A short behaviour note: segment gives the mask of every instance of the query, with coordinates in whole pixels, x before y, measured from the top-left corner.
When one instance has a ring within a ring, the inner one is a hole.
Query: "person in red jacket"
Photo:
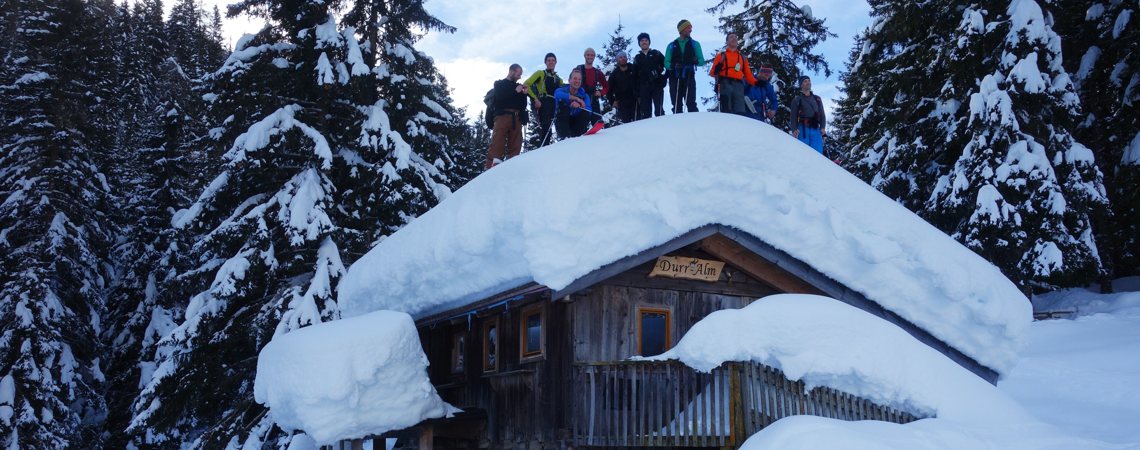
[[[746,97],[747,87],[756,84],[756,80],[752,73],[747,60],[738,50],[739,42],[737,34],[731,33],[726,36],[726,49],[717,54],[713,61],[713,66],[710,73],[717,81],[720,105],[720,111],[742,115],[747,112],[746,103]]]
[[[595,49],[587,48],[584,52],[585,63],[572,69],[578,71],[582,74],[582,87],[590,97],[592,102],[591,105],[592,111],[599,112],[601,111],[599,99],[606,95],[610,89],[605,75],[602,70],[593,66],[596,55]],[[590,124],[593,125],[599,117],[591,115]]]

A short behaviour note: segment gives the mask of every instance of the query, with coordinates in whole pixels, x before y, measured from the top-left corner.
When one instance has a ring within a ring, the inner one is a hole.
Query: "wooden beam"
[[[702,239],[701,244],[703,250],[738,268],[750,276],[771,285],[777,289],[786,293],[793,293],[825,295],[823,291],[741,246],[732,240],[720,234],[716,234]]]
[[[438,323],[460,318],[470,314],[476,314],[481,310],[499,305],[510,300],[520,301],[528,296],[545,291],[549,294],[549,289],[534,282],[529,282],[520,286],[465,305],[415,319],[417,328],[432,326]]]
[[[419,450],[432,450],[434,447],[434,427],[430,424],[423,424],[420,429],[421,432],[419,436],[418,446]]]
[[[630,256],[608,264],[572,282],[564,288],[553,293],[552,298],[559,298],[576,293],[583,289],[590,287],[613,276],[634,268],[649,261],[653,261],[658,257],[684,247],[705,237],[715,234],[721,226],[713,224],[703,226],[689,231],[665,243]]]

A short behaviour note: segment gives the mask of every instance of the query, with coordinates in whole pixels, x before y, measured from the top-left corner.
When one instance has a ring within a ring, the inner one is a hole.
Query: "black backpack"
[[[493,129],[494,127],[494,121],[497,114],[494,104],[495,93],[495,89],[493,88],[485,94],[484,102],[486,106],[484,119],[487,127]]]

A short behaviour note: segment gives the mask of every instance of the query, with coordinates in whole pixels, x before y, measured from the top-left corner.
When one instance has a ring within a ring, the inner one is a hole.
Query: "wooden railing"
[[[747,437],[781,418],[794,415],[813,415],[844,420],[878,420],[901,423],[917,420],[915,415],[873,403],[868,400],[828,388],[817,388],[807,392],[803,383],[790,381],[777,369],[754,363],[727,363],[709,373],[700,373],[677,362],[620,361],[616,362],[578,364],[574,372],[572,430],[575,444],[588,446],[689,447],[732,447],[741,445]]]

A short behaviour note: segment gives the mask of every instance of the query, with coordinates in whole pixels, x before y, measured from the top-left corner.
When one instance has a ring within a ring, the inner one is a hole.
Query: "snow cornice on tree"
[[[602,267],[660,245],[698,228],[715,223],[757,238],[913,324],[999,374],[1011,368],[1031,318],[1030,305],[1021,292],[992,265],[935,228],[781,131],[754,121],[722,114],[690,114],[658,118],[614,128],[592,137],[569,140],[520,156],[479,176],[435,208],[385,240],[350,268],[339,289],[339,302],[344,318],[384,309],[403,311],[419,318],[471,304],[493,294],[532,282],[558,291]]]

